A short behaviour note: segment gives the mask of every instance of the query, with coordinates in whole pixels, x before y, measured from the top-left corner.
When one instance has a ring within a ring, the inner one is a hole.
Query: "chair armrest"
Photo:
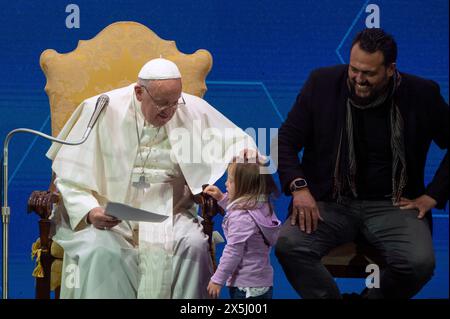
[[[224,216],[225,212],[222,207],[219,206],[217,202],[214,198],[207,194],[203,192],[193,196],[194,202],[198,204],[202,208],[204,208],[204,212],[202,209],[202,213],[205,213],[205,216],[202,215],[203,218],[212,218],[219,213],[223,216]],[[202,186],[203,191],[208,185],[206,184]]]
[[[213,269],[215,270],[217,266],[215,258],[215,251],[213,241],[213,226],[214,224],[213,219],[217,214],[221,214],[223,216],[225,212],[222,207],[219,206],[217,202],[214,198],[207,194],[202,192],[202,193],[193,196],[194,202],[200,206],[202,220],[203,231],[208,237],[208,242],[209,244],[211,257],[213,262]],[[202,188],[204,189],[209,185],[203,185]]]
[[[39,216],[43,219],[48,219],[51,214],[53,209],[53,205],[58,203],[60,198],[59,193],[50,191],[33,191],[31,195],[28,200],[27,209],[27,213],[35,212]]]

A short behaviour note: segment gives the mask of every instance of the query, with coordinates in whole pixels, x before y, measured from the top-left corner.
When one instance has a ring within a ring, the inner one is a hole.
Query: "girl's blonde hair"
[[[273,213],[273,209],[271,199],[278,196],[279,192],[271,174],[262,174],[261,171],[262,166],[258,163],[240,162],[231,162],[228,168],[228,173],[234,179],[234,195],[229,199],[229,203],[234,202],[234,207],[241,209],[246,209],[250,210],[255,208],[259,205],[261,205],[261,201],[268,202],[269,204],[271,214]]]

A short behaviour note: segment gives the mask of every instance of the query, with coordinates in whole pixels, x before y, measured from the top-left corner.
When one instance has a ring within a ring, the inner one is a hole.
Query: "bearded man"
[[[279,129],[279,175],[284,192],[293,198],[289,211],[290,216],[283,226],[276,247],[276,254],[290,283],[302,298],[342,298],[333,278],[321,262],[321,258],[338,245],[361,238],[373,245],[385,259],[385,266],[381,271],[380,288],[365,289],[363,296],[369,298],[411,298],[431,279],[435,265],[431,232],[431,208],[445,208],[449,192],[449,163],[447,151],[430,184],[424,186],[424,171],[428,151],[432,140],[442,149],[449,149],[449,108],[440,93],[439,87],[435,82],[398,71],[396,66],[397,46],[393,37],[380,29],[366,29],[359,33],[352,43],[349,65],[342,65],[314,70],[305,84],[286,120]],[[303,149],[301,162],[298,155]]]

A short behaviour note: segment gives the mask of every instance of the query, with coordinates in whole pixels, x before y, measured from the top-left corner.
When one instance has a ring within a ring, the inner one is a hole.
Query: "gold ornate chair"
[[[184,54],[179,52],[174,41],[167,41],[160,38],[152,31],[145,26],[135,22],[117,22],[108,26],[92,39],[85,41],[79,41],[77,48],[73,51],[65,54],[60,54],[50,49],[43,52],[40,58],[40,65],[47,79],[45,90],[49,99],[51,113],[52,135],[57,136],[67,120],[78,105],[85,99],[110,90],[128,85],[136,81],[137,75],[140,69],[148,60],[162,56],[176,63],[182,75],[183,91],[195,95],[202,97],[206,91],[205,79],[212,67],[212,56],[208,51],[201,49],[192,54]],[[62,248],[51,240],[50,236],[51,223],[49,219],[54,205],[58,203],[59,196],[52,182],[48,191],[34,191],[28,200],[28,212],[35,212],[40,216],[39,227],[40,237],[32,246],[32,256],[36,258],[36,267],[32,275],[36,277],[36,298],[50,298],[50,291],[54,290],[58,299],[61,274],[63,253]],[[218,212],[217,207],[207,195],[195,197],[196,202],[200,204],[204,220],[204,232],[209,235],[211,244],[212,232],[212,217]],[[214,262],[214,245],[210,245],[212,257]]]

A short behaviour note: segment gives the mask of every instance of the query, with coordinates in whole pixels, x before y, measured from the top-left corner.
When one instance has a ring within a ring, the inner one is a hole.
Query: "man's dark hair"
[[[374,53],[377,51],[382,51],[384,58],[384,65],[387,66],[392,63],[396,62],[397,56],[397,45],[393,37],[380,28],[367,28],[357,34],[352,43],[352,49],[355,44],[359,44],[359,47],[363,50],[369,53]]]

